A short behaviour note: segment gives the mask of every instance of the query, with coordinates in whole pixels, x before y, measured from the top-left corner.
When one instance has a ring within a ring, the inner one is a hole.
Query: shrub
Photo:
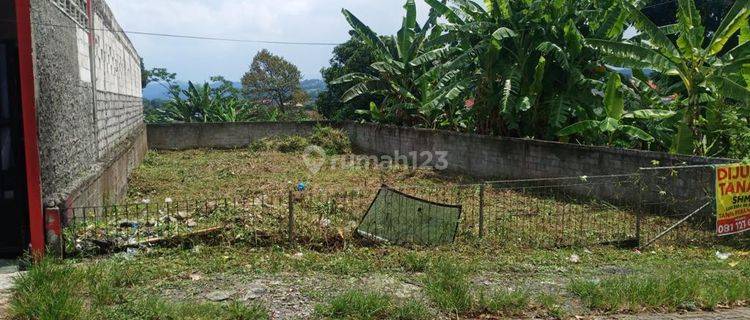
[[[287,153],[291,153],[304,151],[309,145],[315,145],[323,148],[328,155],[343,154],[351,152],[351,146],[348,136],[342,131],[334,128],[317,126],[314,130],[313,134],[308,137],[304,137],[296,135],[283,137],[264,138],[251,143],[248,148],[253,152],[276,151]]]
[[[262,138],[251,143],[248,148],[250,150],[254,152],[260,152],[269,151],[273,150],[273,139],[267,138]]]
[[[310,143],[306,138],[299,136],[289,136],[278,139],[276,150],[285,153],[302,152]]]
[[[322,147],[329,155],[351,153],[351,144],[347,134],[341,130],[328,127],[317,126],[310,138],[310,142],[315,145]]]
[[[291,136],[275,138],[264,138],[256,141],[250,144],[249,149],[254,152],[277,151],[287,153],[301,152],[311,144],[306,137],[296,136]]]

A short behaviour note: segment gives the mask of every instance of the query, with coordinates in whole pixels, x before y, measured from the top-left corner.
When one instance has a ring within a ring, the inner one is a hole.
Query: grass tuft
[[[45,259],[35,265],[25,274],[17,278],[12,289],[9,310],[12,319],[73,319],[224,319],[255,320],[269,319],[269,311],[258,305],[247,306],[240,304],[210,304],[166,301],[152,296],[139,296],[126,293],[128,289],[142,282],[142,275],[140,270],[115,261],[100,262],[84,267],[76,267],[68,263],[49,259]]]
[[[380,319],[384,317],[392,304],[392,299],[388,296],[383,294],[370,292],[358,291],[349,291],[335,297],[326,305],[318,306],[315,311],[320,315],[336,319]]]
[[[389,319],[396,320],[418,320],[427,319],[431,318],[431,314],[427,307],[421,302],[412,300],[402,305],[396,307]]]
[[[483,294],[479,303],[485,311],[491,314],[511,316],[519,314],[529,308],[530,300],[528,293],[521,291],[498,291],[500,292],[495,292],[488,297]]]
[[[328,127],[317,126],[310,136],[304,136],[295,135],[283,137],[265,138],[253,142],[249,147],[250,151],[256,152],[277,151],[284,153],[292,153],[304,151],[309,145],[315,145],[324,149],[328,155],[345,154],[351,152],[351,144],[347,134],[341,130]]]
[[[590,308],[608,311],[639,311],[643,309],[666,309],[670,311],[695,308],[708,309],[713,309],[719,304],[730,305],[750,299],[750,279],[741,276],[741,272],[726,271],[722,272],[702,272],[698,270],[686,270],[681,272],[659,272],[651,275],[621,276],[605,279],[600,281],[590,280],[576,280],[572,282],[569,289],[580,297],[583,302]]]
[[[407,272],[425,272],[428,268],[430,260],[428,256],[417,252],[408,252],[400,257],[399,262],[402,269]]]
[[[422,303],[415,301],[411,301],[401,305],[397,305],[390,296],[380,293],[361,291],[354,290],[346,292],[333,298],[326,304],[316,306],[316,315],[321,318],[332,319],[356,319],[360,320],[381,319],[390,319],[399,320],[414,319],[412,320],[426,319],[430,317],[428,309]]]
[[[472,311],[475,304],[471,292],[470,284],[468,278],[468,269],[464,266],[456,262],[449,259],[441,259],[434,262],[430,267],[427,273],[425,281],[425,291],[429,298],[442,310],[455,314],[464,314]]]
[[[11,318],[18,319],[79,319],[84,312],[84,301],[78,296],[81,277],[71,267],[58,261],[48,260],[43,260],[30,269],[27,273],[16,278],[12,291],[9,310]]]

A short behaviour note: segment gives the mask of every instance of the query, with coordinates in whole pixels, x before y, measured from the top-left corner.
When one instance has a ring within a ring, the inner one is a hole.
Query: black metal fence
[[[653,174],[645,184],[644,174],[486,182],[466,185],[390,186],[404,193],[429,201],[462,206],[462,215],[456,242],[481,242],[489,245],[534,248],[547,248],[607,244],[632,246],[645,245],[700,245],[733,242],[746,238],[736,236],[720,239],[715,234],[715,214],[709,190],[701,197],[683,199],[667,192],[653,190]],[[72,253],[115,250],[173,240],[195,235],[222,234],[234,241],[247,241],[260,244],[280,244],[289,242],[321,248],[336,248],[354,240],[355,229],[378,190],[363,189],[338,192],[274,190],[256,192],[242,197],[198,201],[164,199],[166,201],[84,208],[63,208],[65,252]],[[661,197],[649,197],[649,201],[602,202],[595,197],[602,188],[616,189],[643,184],[642,193],[658,192]],[[694,208],[694,210],[674,211],[675,207]]]

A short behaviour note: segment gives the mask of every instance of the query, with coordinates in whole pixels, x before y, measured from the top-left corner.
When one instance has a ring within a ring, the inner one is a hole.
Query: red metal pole
[[[15,0],[20,76],[20,83],[24,148],[29,217],[29,223],[32,254],[37,258],[43,256],[45,249],[44,220],[42,209],[41,180],[40,159],[38,148],[38,135],[35,102],[34,63],[32,53],[32,45],[30,6],[29,0]]]

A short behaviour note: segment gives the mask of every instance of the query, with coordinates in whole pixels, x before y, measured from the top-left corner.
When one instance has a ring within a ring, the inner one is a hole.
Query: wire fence
[[[635,247],[644,245],[673,246],[747,243],[745,235],[717,238],[715,231],[715,214],[712,195],[708,189],[700,196],[685,198],[664,190],[679,190],[665,187],[677,182],[674,173],[661,173],[646,176],[641,174],[600,177],[582,177],[486,182],[477,184],[441,186],[405,186],[392,188],[400,192],[430,202],[461,206],[461,214],[456,242],[465,243],[479,242],[485,245],[530,248],[582,247],[608,244]],[[168,200],[162,203],[147,203],[63,209],[65,251],[69,254],[110,251],[215,234],[231,240],[263,245],[292,243],[322,250],[338,249],[357,240],[354,232],[379,190],[362,189],[339,192],[272,190],[257,191],[240,197],[197,201],[193,200]],[[646,195],[642,200],[602,201],[600,196],[603,190],[632,190],[635,185]]]

